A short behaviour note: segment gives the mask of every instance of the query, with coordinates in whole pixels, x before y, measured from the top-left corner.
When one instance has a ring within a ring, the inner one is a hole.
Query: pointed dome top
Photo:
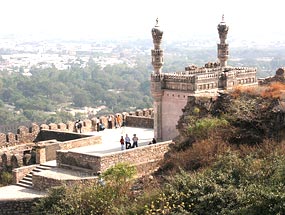
[[[155,24],[154,29],[153,27],[151,32],[152,32],[153,41],[154,40],[161,40],[162,38],[163,32],[160,28],[158,22],[158,17],[156,20],[156,26]]]
[[[218,28],[219,31],[225,31],[226,30],[227,31],[229,27],[227,26],[224,20],[224,13],[222,16],[222,21],[219,23]]]

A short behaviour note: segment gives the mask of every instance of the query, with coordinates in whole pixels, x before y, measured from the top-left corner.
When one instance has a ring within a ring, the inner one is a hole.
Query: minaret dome
[[[161,44],[163,33],[163,31],[159,29],[158,19],[157,17],[155,27],[153,27],[151,31],[153,40],[154,47],[155,48],[151,50],[152,60],[152,64],[154,68],[154,73],[156,74],[160,74],[162,69],[163,63],[164,65],[163,58],[163,51],[160,46]]]

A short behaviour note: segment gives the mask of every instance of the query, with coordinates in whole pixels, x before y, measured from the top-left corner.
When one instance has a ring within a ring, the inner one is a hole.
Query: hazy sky
[[[72,38],[98,37],[103,38],[132,37],[149,38],[151,28],[155,25],[155,21],[157,17],[166,38],[181,38],[185,39],[205,35],[217,36],[217,25],[221,20],[222,14],[225,14],[225,20],[230,27],[229,37],[249,39],[256,38],[285,38],[284,10],[285,0],[183,0],[84,0],[0,0],[1,9],[0,13],[1,25],[0,35],[7,33],[18,33],[41,34]]]

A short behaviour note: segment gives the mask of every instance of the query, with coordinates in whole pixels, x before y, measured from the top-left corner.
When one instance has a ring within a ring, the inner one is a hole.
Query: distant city
[[[64,70],[69,69],[72,65],[76,64],[83,68],[87,65],[87,62],[91,59],[102,68],[108,65],[123,64],[133,68],[136,64],[136,57],[140,55],[150,55],[151,43],[151,38],[147,39],[141,39],[129,38],[113,40],[91,39],[90,38],[84,39],[65,40],[61,39],[45,39],[43,34],[38,38],[30,35],[16,36],[12,34],[0,37],[0,70],[10,72],[19,72],[26,76],[31,76],[30,70],[33,68],[42,69],[54,67],[59,70]],[[285,48],[285,40],[265,40],[259,37],[255,41],[249,40],[242,40],[231,38],[228,39],[230,46],[230,61],[235,63],[240,61],[240,57],[231,55],[233,49],[248,49],[252,48],[256,49],[260,48],[265,49]],[[166,38],[165,44],[167,53],[167,48],[173,48],[176,50],[196,50],[207,49],[216,50],[216,42],[218,38],[215,36],[208,37],[198,36],[195,39],[194,35],[190,40],[183,40],[177,41]],[[265,61],[270,62],[274,58],[269,56],[259,56],[254,59],[260,61]],[[173,52],[167,54],[175,54]]]

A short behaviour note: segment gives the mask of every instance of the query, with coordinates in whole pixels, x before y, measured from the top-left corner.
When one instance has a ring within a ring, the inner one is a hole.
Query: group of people
[[[114,124],[115,128],[120,128],[124,126],[125,126],[125,117],[119,114],[116,114],[115,116],[115,120],[113,115],[109,115],[108,118],[108,129],[112,129],[113,127],[113,118],[114,120]]]
[[[125,137],[125,139],[122,135],[120,141],[121,146],[121,150],[133,148],[138,147],[138,138],[136,134],[133,135],[132,142],[134,144],[131,144],[131,140],[129,136],[128,135],[127,133]],[[149,143],[148,145],[155,144],[157,143],[156,139],[154,137]]]
[[[120,141],[121,146],[121,150],[133,148],[138,147],[138,138],[136,134],[133,134],[132,141],[133,144],[131,144],[131,140],[129,136],[128,135],[127,133],[125,137],[125,139],[122,135]]]
[[[124,115],[116,114],[115,116],[111,115],[109,115],[107,119],[108,125],[108,129],[112,129],[114,124],[115,128],[119,128],[124,127],[126,123],[125,122],[125,117]],[[105,128],[104,123],[98,118],[96,118],[96,125],[95,130],[99,132],[99,131],[103,131]],[[74,127],[75,125],[75,128],[76,132],[81,133],[82,133],[83,121],[79,120],[76,120]]]

